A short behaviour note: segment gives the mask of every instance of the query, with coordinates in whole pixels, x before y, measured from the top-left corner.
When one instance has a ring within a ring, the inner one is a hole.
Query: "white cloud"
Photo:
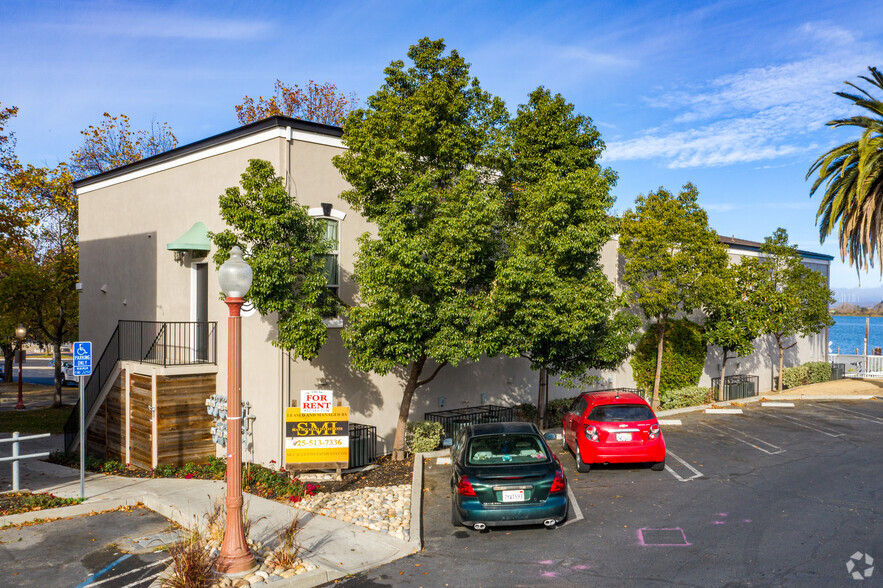
[[[685,168],[727,165],[758,161],[767,161],[810,151],[818,151],[819,138],[810,136],[825,127],[825,123],[835,117],[850,114],[849,103],[833,94],[842,88],[844,80],[854,80],[866,71],[867,65],[874,62],[873,51],[855,43],[848,32],[824,25],[808,24],[802,26],[799,32],[825,41],[825,54],[776,65],[752,68],[718,77],[691,91],[679,89],[644,99],[648,106],[675,110],[674,118],[661,126],[646,130],[637,138],[608,142],[605,161],[649,159],[663,159],[667,168]]]

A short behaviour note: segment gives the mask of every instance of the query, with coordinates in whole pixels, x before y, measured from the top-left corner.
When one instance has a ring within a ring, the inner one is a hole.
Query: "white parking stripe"
[[[582,513],[577,500],[571,489],[570,484],[568,484],[567,489],[568,498],[573,508],[575,515],[575,517],[566,521],[565,523],[558,527],[563,527],[575,522],[585,519]]]
[[[657,423],[661,426],[681,426],[683,422],[679,419],[658,419]]]
[[[795,404],[792,402],[762,402],[761,405],[763,407],[795,407]]]
[[[96,586],[136,573],[161,564],[165,564],[171,560],[171,558],[166,558],[126,572],[121,574],[106,578],[88,585],[90,588]],[[142,583],[149,578],[142,578],[134,583],[130,584],[124,588]],[[162,572],[157,572],[153,577],[157,576]]]
[[[710,408],[704,410],[705,414],[716,414],[720,415],[725,414],[743,414],[743,410],[738,408],[734,409],[715,408],[715,409]]]
[[[840,407],[836,407],[827,405],[823,405],[809,404],[809,406],[833,410],[840,412],[847,413],[863,420],[866,420],[878,424],[883,424],[883,419],[876,417],[868,416],[858,412],[846,409]]]
[[[805,428],[819,432],[831,437],[840,437],[844,435],[844,433],[839,433],[835,434],[827,431],[832,431],[835,429],[829,429],[826,431],[819,428],[809,426],[794,418],[786,416],[776,415],[764,413],[763,416],[785,421],[799,426]]]
[[[699,477],[703,477],[703,474],[674,453],[667,449],[666,452],[667,456],[673,457],[695,474],[689,478],[684,478],[674,471],[670,466],[666,465],[665,468],[668,472],[681,482],[687,482]]]
[[[748,439],[752,439],[769,447],[775,449],[775,451],[770,451],[752,443],[751,442],[729,434],[717,427],[704,423],[699,423],[709,428],[716,430],[722,434],[730,437],[737,441],[741,442],[769,455],[774,455],[783,453],[785,450],[775,445],[736,429],[722,425],[723,427]]]

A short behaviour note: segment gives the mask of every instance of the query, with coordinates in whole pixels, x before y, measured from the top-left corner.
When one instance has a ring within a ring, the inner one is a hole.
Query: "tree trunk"
[[[54,345],[53,355],[55,364],[54,367],[55,390],[53,402],[53,407],[58,407],[62,406],[62,389],[63,379],[61,353],[61,343]]]
[[[544,399],[547,403],[548,395],[545,386],[547,385],[546,370],[544,366],[539,369],[538,390],[537,415],[536,420],[537,427],[542,429],[546,420]]]
[[[782,343],[781,337],[776,334],[776,338],[779,351],[778,379],[777,388],[778,393],[783,391],[783,362],[784,358],[783,355],[784,349]]]
[[[411,364],[407,381],[404,390],[397,425],[393,448],[393,459],[396,461],[401,461],[405,459],[406,454],[405,439],[406,429],[412,398],[427,357],[423,355]]]
[[[0,348],[2,348],[4,359],[4,374],[3,381],[6,383],[13,383],[14,354],[14,345],[7,344],[3,344]]]
[[[726,373],[726,368],[728,357],[728,352],[725,348],[723,351],[723,356],[721,370],[720,382],[718,396],[718,401],[724,401],[724,389]]]
[[[658,338],[657,355],[656,368],[654,380],[652,401],[651,404],[653,410],[657,410],[659,405],[659,390],[661,375],[665,327],[665,321],[663,319],[658,322]]]
[[[546,421],[545,426],[548,427],[548,415],[549,393],[549,373],[547,369],[543,370],[544,375],[543,379],[544,391],[544,405],[546,408]]]

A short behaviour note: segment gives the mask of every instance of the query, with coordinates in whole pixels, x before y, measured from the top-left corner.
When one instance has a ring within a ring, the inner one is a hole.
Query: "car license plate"
[[[632,441],[632,433],[628,432],[617,432],[616,435],[616,440],[617,442],[621,442]]]
[[[524,490],[503,490],[502,493],[502,502],[520,502],[525,500]]]

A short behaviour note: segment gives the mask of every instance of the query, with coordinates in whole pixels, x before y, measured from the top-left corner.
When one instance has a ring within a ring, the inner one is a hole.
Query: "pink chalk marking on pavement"
[[[555,572],[547,571],[541,573],[541,576],[551,578],[557,578],[558,576],[559,575]]]
[[[727,523],[724,521],[713,521],[712,525],[724,525]]]
[[[717,516],[724,517],[728,516],[728,513],[717,513]]]
[[[687,541],[683,529],[679,528],[642,528],[637,530],[637,534],[639,545],[644,546],[691,546],[692,544]],[[656,543],[646,543],[643,534],[646,531],[676,531],[680,532],[684,542],[682,543],[660,544]]]
[[[554,564],[554,561],[550,560],[543,560],[538,562],[538,563],[544,565],[550,565]]]
[[[572,568],[570,569],[577,570],[583,570],[590,569],[590,566],[584,565],[575,565],[570,567]]]

